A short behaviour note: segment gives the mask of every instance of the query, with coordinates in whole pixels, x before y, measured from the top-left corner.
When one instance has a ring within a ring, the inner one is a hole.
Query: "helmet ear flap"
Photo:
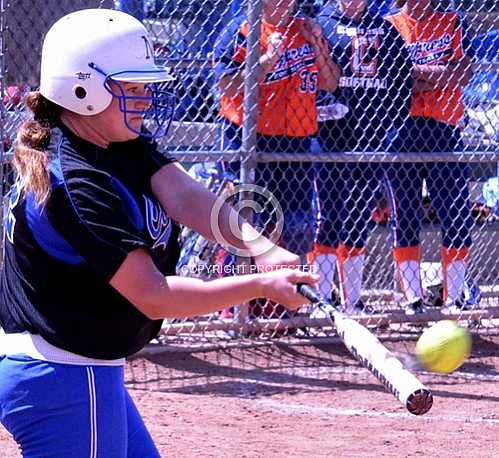
[[[101,113],[111,104],[112,96],[106,89],[103,84],[104,78],[98,74],[92,74],[92,76],[84,81],[78,81],[75,85],[74,77],[57,78],[46,78],[43,82],[43,90],[42,95],[58,105],[70,111],[83,115],[89,116]]]

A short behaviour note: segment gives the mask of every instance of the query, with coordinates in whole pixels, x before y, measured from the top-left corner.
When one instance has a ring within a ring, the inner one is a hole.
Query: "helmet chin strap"
[[[94,63],[89,63],[89,66],[104,76],[104,87],[114,98],[118,99],[120,111],[124,114],[124,125],[131,131],[143,137],[155,139],[166,135],[173,119],[176,102],[176,96],[174,92],[170,90],[162,90],[159,83],[152,83],[146,84],[149,95],[142,96],[126,95],[119,80],[113,79],[123,73],[137,73],[137,82],[140,82],[140,76],[144,76],[142,71],[125,71],[108,74],[105,72]],[[141,128],[137,129],[130,125],[129,120],[130,115],[142,116],[143,120]],[[143,102],[149,107],[143,110],[138,110],[129,108],[131,103],[140,101]],[[109,84],[112,80],[115,84],[120,94],[116,94],[111,88]],[[149,74],[155,74],[152,70]]]

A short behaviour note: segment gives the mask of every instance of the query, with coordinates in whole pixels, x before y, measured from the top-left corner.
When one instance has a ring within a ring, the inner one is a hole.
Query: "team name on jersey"
[[[307,57],[313,56],[314,54],[313,48],[307,43],[300,47],[291,49],[287,49],[280,58],[277,64],[277,69],[284,67],[289,63],[293,63],[295,61],[300,60]]]
[[[407,45],[410,57],[413,62],[420,65],[439,61],[443,57],[451,54],[451,49],[452,37],[448,33],[441,37],[435,40],[423,42],[418,41]]]
[[[385,79],[376,78],[358,77],[350,76],[352,77],[345,77],[340,77],[339,86],[342,87],[354,88],[373,89],[387,89],[387,83]]]
[[[367,29],[362,27],[351,27],[342,25],[338,25],[336,30],[338,35],[345,35],[351,37],[362,35],[385,35],[385,31],[384,27],[380,27],[371,29]]]
[[[265,82],[273,82],[291,77],[303,68],[311,66],[315,63],[315,55],[312,47],[307,43],[300,47],[286,50],[276,64],[272,72],[267,75]]]
[[[166,249],[172,230],[171,220],[167,216],[159,203],[150,199],[145,196],[144,197],[146,213],[146,223],[148,232],[151,238],[154,242],[152,248],[153,249],[159,248]]]

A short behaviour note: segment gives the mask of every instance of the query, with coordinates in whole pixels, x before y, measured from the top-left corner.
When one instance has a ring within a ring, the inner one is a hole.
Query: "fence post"
[[[249,32],[247,38],[247,53],[245,63],[244,94],[243,108],[244,114],[242,129],[242,152],[245,157],[241,162],[241,182],[244,184],[252,184],[255,180],[255,161],[257,137],[256,127],[257,123],[258,95],[258,84],[260,49],[260,32],[262,5],[261,0],[250,0],[248,6],[247,15],[249,26]],[[236,307],[234,320],[238,323],[240,331],[244,333],[244,329],[248,312],[248,304]],[[242,209],[243,215],[248,221],[252,222],[252,214],[250,209],[247,207]],[[252,199],[252,193],[246,192],[240,194],[240,199],[248,201]],[[238,264],[241,265],[251,265],[251,259],[244,258],[240,258]]]

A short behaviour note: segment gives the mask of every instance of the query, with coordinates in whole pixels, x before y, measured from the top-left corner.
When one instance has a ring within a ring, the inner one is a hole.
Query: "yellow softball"
[[[440,373],[449,373],[459,368],[470,354],[471,350],[471,337],[468,331],[458,325],[455,321],[448,320],[444,320],[436,323],[428,329],[423,332],[416,345],[416,355],[423,365],[430,371]]]

